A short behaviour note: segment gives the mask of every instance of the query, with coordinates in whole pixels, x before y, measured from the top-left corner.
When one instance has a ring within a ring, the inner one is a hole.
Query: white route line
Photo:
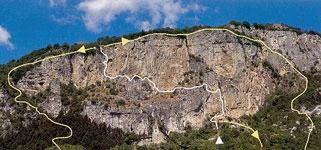
[[[278,55],[284,59],[294,70],[304,78],[305,82],[305,87],[303,91],[291,100],[291,110],[298,113],[300,115],[305,115],[311,123],[310,125],[308,136],[305,145],[304,149],[306,150],[309,142],[310,137],[312,132],[315,127],[312,119],[308,113],[302,112],[294,108],[294,101],[298,98],[305,93],[308,87],[308,81],[307,77],[302,74],[294,65],[294,64],[279,52],[273,50],[268,46],[261,40],[254,39],[250,37],[243,35],[238,34],[233,31],[229,29],[223,28],[204,28],[193,32],[185,34],[180,34],[158,33],[154,33],[145,35],[129,41],[136,41],[149,36],[156,35],[162,35],[174,37],[179,36],[186,36],[204,31],[224,31],[228,32],[237,37],[246,39],[253,42],[259,43],[273,53]],[[52,143],[60,150],[59,145],[54,140],[65,139],[70,138],[73,134],[72,129],[67,125],[60,123],[56,122],[50,118],[47,114],[40,112],[37,107],[25,101],[16,100],[22,95],[22,91],[16,87],[14,85],[11,81],[10,74],[17,69],[24,66],[33,65],[40,62],[55,58],[77,53],[79,52],[84,53],[81,51],[75,51],[73,52],[64,53],[57,55],[53,56],[49,56],[40,60],[35,61],[30,63],[26,63],[15,67],[11,69],[7,75],[7,81],[10,87],[17,91],[18,95],[14,98],[15,102],[27,104],[27,105],[36,110],[37,113],[46,117],[50,121],[55,124],[68,128],[70,131],[70,135],[64,136],[56,137],[52,139]],[[132,81],[136,77],[142,80],[146,80],[150,82],[157,91],[163,93],[169,93],[173,92],[178,89],[192,90],[198,88],[205,87],[206,91],[212,94],[219,92],[220,96],[221,108],[222,114],[215,116],[210,119],[211,122],[214,122],[217,124],[217,120],[213,121],[213,119],[221,116],[225,116],[224,104],[224,100],[222,99],[220,87],[215,91],[211,90],[208,84],[204,84],[196,86],[190,87],[176,87],[170,90],[160,90],[153,81],[152,81],[147,77],[142,77],[138,75],[134,75],[131,79],[129,76],[125,75],[108,76],[106,73],[108,65],[108,55],[104,54],[101,48],[100,52],[106,57],[106,61],[102,62],[105,64],[104,72],[104,76],[110,79],[125,78],[129,81]],[[233,124],[246,128],[247,128],[254,132],[254,129],[250,127],[236,122],[230,121],[223,121],[221,122]],[[123,43],[118,42],[106,45],[101,45],[101,47],[108,47],[118,45]],[[261,148],[262,150],[263,145],[260,138],[256,138],[259,140]],[[83,51],[89,50],[96,49],[94,48],[88,48]]]
[[[254,42],[258,43],[265,47],[271,52],[278,55],[286,61],[294,70],[297,73],[304,78],[305,82],[305,87],[303,91],[294,98],[291,101],[291,110],[295,112],[300,115],[304,115],[307,117],[311,124],[311,128],[309,130],[308,136],[305,145],[304,150],[306,150],[309,142],[310,137],[314,127],[314,123],[311,117],[306,113],[300,111],[294,108],[293,104],[295,100],[305,93],[308,87],[308,81],[307,77],[302,74],[294,65],[293,63],[280,53],[274,50],[268,46],[267,45],[264,41],[252,38],[244,35],[238,34],[235,32],[229,29],[223,28],[204,28],[190,33],[184,34],[180,34],[158,33],[153,33],[142,36],[139,37],[128,41],[129,42],[137,41],[144,38],[151,36],[158,35],[174,37],[181,36],[186,36],[194,34],[205,31],[225,31],[239,38],[243,38],[248,40]],[[129,81],[133,81],[133,78],[137,77],[142,80],[147,80],[151,83],[152,83],[154,87],[158,92],[162,92],[166,93],[175,91],[177,89],[184,89],[188,90],[197,88],[205,86],[206,90],[211,93],[216,93],[219,89],[215,91],[211,91],[208,85],[207,84],[203,84],[198,86],[190,87],[175,87],[174,89],[166,91],[167,90],[161,90],[157,88],[156,84],[146,77],[141,77],[138,75],[134,75],[131,79],[129,76],[125,75],[117,75],[113,77],[106,74],[107,65],[108,61],[108,56],[101,51],[101,52],[107,59],[104,63],[106,66],[104,70],[104,73],[105,77],[112,79],[118,78],[120,77],[125,78]],[[220,116],[225,114],[223,106],[224,102],[221,98],[221,95],[220,95],[222,111],[221,115],[213,117],[209,120],[213,122],[213,119]],[[120,42],[111,44],[105,45],[101,46],[103,47],[108,47],[120,44],[123,44]],[[231,121],[230,123],[244,127],[245,127],[244,125],[234,122]],[[259,141],[262,149],[263,145],[260,139],[258,138]],[[253,132],[254,130],[250,127],[246,126],[246,127],[251,129]],[[228,122],[226,121],[222,121],[226,123]]]
[[[224,103],[222,98],[220,89],[218,89],[215,91],[210,90],[210,89],[209,85],[204,83],[204,84],[196,86],[188,87],[176,87],[170,90],[162,90],[156,86],[156,84],[151,80],[147,77],[142,77],[138,75],[134,75],[131,77],[130,77],[127,75],[122,75],[110,76],[106,74],[108,66],[108,59],[109,59],[108,55],[103,52],[102,49],[103,48],[100,48],[100,52],[106,57],[105,61],[102,63],[105,65],[104,72],[103,71],[104,76],[108,78],[114,80],[112,79],[121,78],[125,78],[130,82],[135,78],[137,77],[138,78],[141,80],[145,81],[146,80],[150,83],[151,83],[153,87],[157,92],[162,93],[172,93],[176,90],[180,89],[189,90],[197,89],[198,88],[205,87],[206,91],[212,94],[219,93],[220,96],[221,106],[222,109],[221,110],[223,115],[225,115],[224,106],[223,108],[223,103]]]

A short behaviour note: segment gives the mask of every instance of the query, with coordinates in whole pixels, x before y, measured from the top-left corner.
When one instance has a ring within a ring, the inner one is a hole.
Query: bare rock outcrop
[[[95,98],[95,104],[90,100],[84,99],[82,114],[87,116],[93,121],[115,128],[119,128],[126,132],[133,132],[137,134],[149,136],[154,140],[161,136],[153,136],[157,128],[163,130],[160,132],[184,132],[187,127],[199,128],[212,117],[223,113],[231,118],[238,118],[256,113],[264,102],[265,96],[279,87],[291,92],[297,92],[305,81],[287,64],[283,58],[270,52],[266,47],[243,38],[239,38],[225,31],[205,31],[186,36],[175,37],[171,36],[153,35],[129,43],[124,46],[118,45],[110,47],[101,47],[103,54],[98,51],[92,54],[79,54],[53,59],[36,65],[32,70],[28,71],[22,79],[18,81],[17,86],[30,96],[44,91],[49,88],[53,94],[39,105],[55,118],[63,108],[60,97],[60,84],[74,84],[78,89],[83,89],[91,85],[95,85],[99,82],[103,83],[112,80],[104,76],[104,72],[107,76],[127,75],[131,77],[137,75],[148,78],[154,83],[137,79],[128,82],[126,78],[113,79],[117,82],[121,82],[120,91],[107,98],[109,93],[104,93],[106,97]],[[292,61],[301,71],[321,70],[321,61],[321,39],[318,35],[300,34],[290,31],[250,29],[234,27],[234,30],[262,39],[274,50],[279,51]],[[178,87],[189,87],[198,86],[206,83],[213,93],[207,92],[205,86],[193,89],[178,89],[171,93],[160,93],[156,89],[168,91]],[[107,103],[111,99],[118,99],[126,101],[124,106],[117,106]],[[104,54],[108,56],[107,69],[104,63],[106,58]],[[216,91],[220,90],[221,94]]]

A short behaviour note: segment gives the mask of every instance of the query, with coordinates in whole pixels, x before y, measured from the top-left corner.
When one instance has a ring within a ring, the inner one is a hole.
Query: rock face
[[[60,93],[61,93],[60,88],[60,82],[58,80],[54,80],[49,84],[50,93],[47,99],[41,103],[40,102],[40,107],[44,108],[48,113],[54,117],[57,117],[62,109],[62,105]]]
[[[9,103],[6,103],[6,102],[9,98],[9,96],[5,90],[1,89],[0,90],[0,105],[1,103],[0,110],[0,128],[0,137],[4,137],[8,134],[10,134],[11,126],[12,128],[11,122],[8,116],[15,111],[14,110],[12,107],[10,107]]]
[[[136,42],[130,43],[125,46],[119,46],[103,49],[103,52],[109,57],[106,73],[110,76],[122,75],[147,77],[154,82],[158,89],[163,90],[170,90],[178,86],[191,87],[207,83],[212,90],[221,89],[226,113],[233,118],[237,118],[244,115],[255,113],[260,105],[264,102],[264,97],[273,89],[277,86],[268,69],[263,66],[263,62],[270,64],[278,73],[282,73],[281,78],[293,73],[293,70],[285,62],[282,58],[268,51],[267,49],[247,40],[238,38],[226,32],[220,31],[207,31],[183,37],[151,36]],[[218,107],[210,110],[204,110],[210,114],[220,113],[220,101],[216,100],[212,96],[211,98]]]
[[[18,126],[26,127],[30,124],[31,120],[34,120],[37,116],[35,112],[27,111],[22,111],[20,106],[12,100],[13,98],[9,95],[7,91],[3,89],[0,89],[0,138],[4,138],[5,137],[16,133],[20,131],[15,128]],[[25,107],[22,109],[26,109]],[[29,110],[28,106],[27,109]]]
[[[280,86],[289,91],[296,92],[302,87],[304,81],[280,56],[271,53],[267,48],[243,38],[239,38],[225,31],[205,31],[186,36],[177,37],[158,35],[149,36],[129,43],[124,46],[118,45],[111,47],[101,47],[101,52],[97,51],[93,54],[86,55],[80,54],[58,58],[43,62],[27,72],[25,76],[18,81],[17,86],[30,96],[34,95],[49,89],[51,95],[38,105],[55,118],[63,108],[60,95],[60,85],[72,83],[79,89],[83,89],[91,85],[104,84],[111,81],[116,83],[113,87],[109,87],[111,93],[101,92],[105,97],[99,96],[94,99],[84,99],[82,114],[87,116],[93,121],[115,128],[119,128],[127,132],[133,132],[140,135],[145,135],[152,138],[151,142],[155,143],[164,139],[160,133],[177,132],[184,132],[187,127],[199,128],[213,116],[223,114],[231,118],[235,118],[256,113],[265,100],[265,96]],[[280,51],[302,71],[321,70],[321,40],[319,36],[305,33],[300,35],[291,31],[249,29],[230,26],[232,28],[247,35],[262,38],[273,50]],[[111,79],[103,74],[112,77],[120,75],[147,77],[151,82],[135,78],[130,81],[123,77]],[[207,84],[212,93],[208,92],[204,86],[192,89],[178,89],[173,92],[158,92],[172,90],[176,87],[192,87],[197,86]],[[1,120],[2,129],[7,125],[6,120]],[[108,55],[107,69],[103,63],[106,59]],[[103,86],[93,89],[103,91]],[[111,103],[110,101],[118,101],[117,105]],[[5,97],[0,93],[0,98]],[[292,80],[288,80],[290,75]]]
[[[100,80],[104,78],[102,70],[105,68],[101,61],[105,58],[101,55],[90,55],[86,57],[83,55],[77,54],[75,55],[69,56],[52,59],[49,61],[43,62],[39,65],[35,67],[30,71],[28,71],[24,77],[17,83],[18,87],[25,91],[28,95],[32,95],[37,93],[46,89],[50,86],[51,82],[57,82],[56,80],[61,83],[66,84],[71,82],[77,87],[82,88],[95,83]]]
[[[283,25],[284,26],[279,26],[280,30],[257,30],[252,28],[252,30],[239,29],[240,32],[242,30],[245,34],[258,36],[257,37],[264,40],[272,49],[280,51],[288,58],[294,63],[299,70],[309,72],[315,70],[321,70],[321,42],[320,44],[321,38],[319,35],[304,33],[299,34],[295,32],[287,31],[283,31],[288,29],[288,27]]]

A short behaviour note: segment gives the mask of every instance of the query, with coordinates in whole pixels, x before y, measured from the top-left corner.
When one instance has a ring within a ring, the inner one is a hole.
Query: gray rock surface
[[[107,69],[105,73],[111,76],[122,75],[147,77],[155,83],[160,90],[170,90],[178,86],[192,87],[206,83],[213,91],[220,89],[222,93],[224,110],[227,116],[235,118],[256,113],[264,102],[265,96],[279,87],[292,92],[298,91],[304,82],[301,77],[297,75],[281,57],[271,53],[268,49],[245,39],[238,38],[225,31],[205,31],[185,37],[151,36],[129,43],[124,46],[119,45],[101,49],[109,57]],[[106,97],[95,97],[95,103],[88,99],[84,99],[82,115],[88,116],[92,121],[105,124],[114,128],[119,128],[126,132],[133,132],[140,135],[149,135],[154,143],[162,139],[161,131],[158,130],[160,126],[164,127],[165,132],[184,132],[187,127],[199,128],[213,116],[222,113],[221,103],[219,97],[219,93],[213,94],[206,91],[204,87],[191,90],[177,90],[173,93],[158,93],[150,82],[136,79],[131,82],[124,79],[114,79],[121,84],[119,92],[112,96],[105,92]],[[38,105],[52,116],[57,117],[61,110],[68,106],[63,106],[60,97],[60,84],[66,84],[73,83],[78,89],[83,89],[98,82],[104,83],[110,80],[104,76],[105,56],[98,51],[87,56],[80,54],[58,58],[43,62],[27,72],[25,76],[18,81],[17,86],[30,96],[44,91],[49,88],[51,92],[50,97]],[[291,31],[250,29],[231,26],[235,30],[254,37],[262,39],[273,49],[279,51],[292,61],[300,70],[305,71],[321,70],[321,40],[320,36],[305,33],[300,35]],[[3,104],[0,117],[1,131],[5,130],[10,127],[10,120],[3,117],[5,112],[12,112],[10,107]],[[125,106],[117,106],[107,103],[111,99],[120,99],[125,101]],[[0,88],[0,98],[2,105],[8,98]],[[292,76],[295,81],[293,85],[289,85],[288,76]],[[275,25],[275,27],[285,30],[285,26]],[[277,77],[273,77],[273,71],[277,72]],[[270,69],[263,64],[270,64]]]

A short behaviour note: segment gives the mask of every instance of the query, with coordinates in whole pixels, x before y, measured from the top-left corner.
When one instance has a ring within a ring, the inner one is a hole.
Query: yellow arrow
[[[252,136],[258,139],[259,139],[259,134],[257,129],[256,131],[255,131],[250,135]]]
[[[84,45],[80,47],[77,51],[81,53],[86,53],[86,49]]]
[[[121,44],[124,45],[128,43],[130,41],[135,41],[139,40],[148,36],[157,35],[180,36],[184,35],[185,36],[186,36],[198,33],[204,31],[226,31],[237,37],[246,39],[253,42],[261,44],[262,46],[267,48],[268,50],[274,54],[276,54],[281,57],[300,75],[304,78],[305,82],[305,87],[303,91],[301,93],[291,100],[291,110],[296,112],[301,115],[305,115],[309,120],[311,124],[312,128],[309,131],[309,133],[306,141],[305,144],[304,150],[306,150],[310,139],[311,134],[314,128],[315,128],[314,123],[311,117],[306,113],[301,111],[294,108],[294,102],[306,92],[308,87],[308,78],[301,73],[290,60],[280,53],[276,51],[275,51],[267,45],[264,41],[257,39],[252,38],[244,35],[241,35],[229,29],[221,28],[205,28],[186,34],[178,34],[158,33],[154,33],[142,36],[139,37],[135,39],[129,40],[125,38],[121,38]],[[56,142],[55,144],[55,140],[64,139],[70,138],[72,135],[72,130],[69,126],[54,121],[46,114],[39,111],[38,108],[25,101],[21,100],[21,101],[17,99],[22,96],[22,92],[19,88],[15,87],[13,83],[11,82],[11,78],[10,76],[13,72],[21,67],[27,66],[29,65],[33,65],[40,62],[55,58],[73,54],[78,53],[87,53],[85,52],[91,49],[97,49],[94,47],[86,49],[83,45],[81,48],[76,51],[61,54],[53,56],[49,56],[43,59],[34,61],[34,62],[22,64],[18,66],[13,68],[9,72],[7,77],[7,81],[10,87],[19,92],[19,95],[16,96],[14,100],[18,103],[23,103],[35,109],[40,115],[44,115],[48,120],[57,125],[63,126],[68,128],[70,130],[70,134],[68,136],[58,137],[52,139],[52,143],[60,150],[62,150]],[[263,147],[263,145],[260,139],[259,138],[259,134],[257,130],[255,131],[251,127],[234,122],[228,121],[223,121],[226,123],[234,124],[248,129],[254,132],[250,135],[254,137],[260,142],[261,147]],[[113,46],[120,43],[110,43],[112,44],[104,45],[104,47],[108,47]]]
[[[85,46],[81,46],[77,51],[81,53],[86,53],[86,51]]]
[[[122,37],[121,40],[123,46],[129,42],[129,40],[125,38]]]

